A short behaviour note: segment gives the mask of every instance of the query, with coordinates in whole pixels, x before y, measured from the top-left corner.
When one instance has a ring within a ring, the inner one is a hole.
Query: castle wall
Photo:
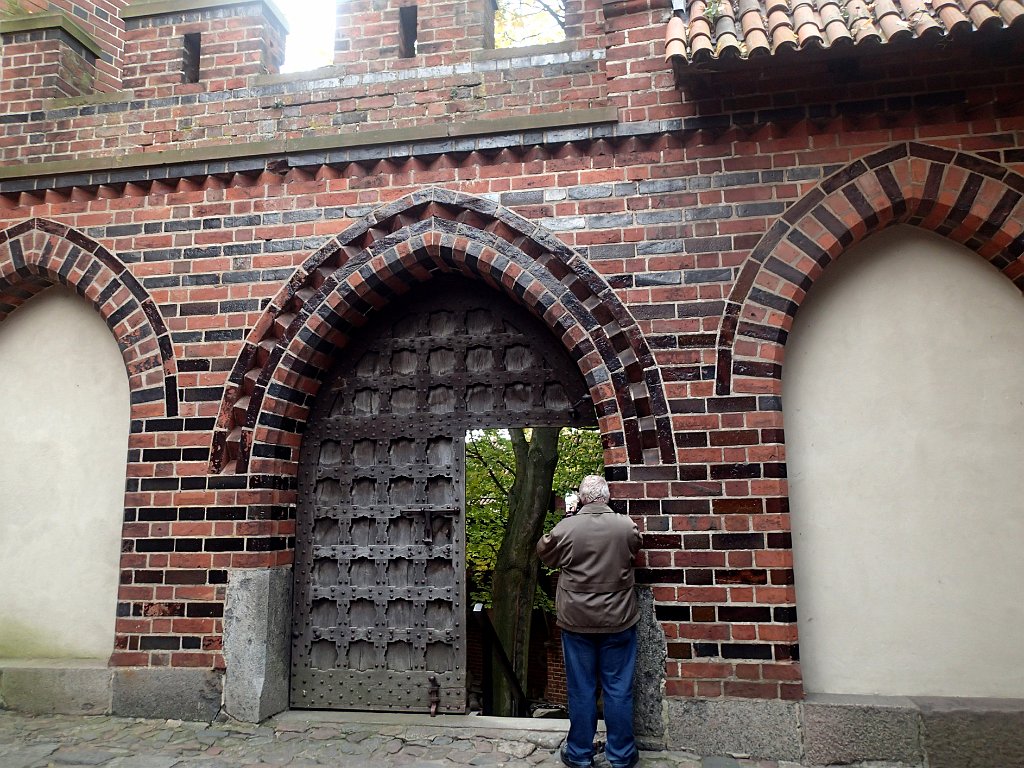
[[[0,307],[5,315],[30,297],[15,290],[19,254],[33,254],[39,275],[80,287],[143,365],[132,365],[132,416],[114,666],[222,668],[223,603],[229,570],[287,566],[294,543],[295,470],[303,423],[331,346],[342,345],[372,314],[436,269],[461,271],[533,308],[575,356],[596,402],[617,506],[635,517],[645,536],[637,572],[666,638],[665,696],[797,700],[805,695],[800,664],[781,379],[791,321],[823,269],[855,243],[896,221],[935,231],[975,252],[1020,287],[1024,278],[1022,42],[1008,31],[995,44],[969,37],[942,48],[912,45],[871,55],[750,63],[751,70],[694,75],[679,90],[662,56],[666,7],[643,3],[585,3],[579,11],[581,37],[541,49],[498,51],[458,45],[402,59],[394,41],[397,6],[382,10],[379,60],[346,34],[334,67],[295,77],[240,70],[196,83],[175,83],[177,70],[128,69],[118,91],[45,101],[0,119],[0,264],[8,264]],[[128,25],[128,49],[138,62],[151,27]],[[479,40],[476,22],[464,26],[468,39]]]

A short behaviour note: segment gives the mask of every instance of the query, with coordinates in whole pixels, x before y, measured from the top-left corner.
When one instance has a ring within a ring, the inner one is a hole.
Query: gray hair
[[[587,504],[597,502],[607,502],[610,498],[610,493],[608,484],[603,477],[596,475],[588,475],[583,478],[579,487],[580,504]]]

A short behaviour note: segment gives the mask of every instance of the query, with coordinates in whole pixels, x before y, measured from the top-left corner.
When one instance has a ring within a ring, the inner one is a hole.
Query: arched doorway
[[[575,363],[544,325],[496,291],[464,278],[448,277],[431,280],[373,320],[357,342],[343,353],[322,385],[308,422],[300,454],[298,522],[295,567],[291,702],[293,707],[396,711],[464,712],[466,704],[466,640],[464,490],[464,436],[468,429],[489,427],[590,426],[596,422],[585,382]]]

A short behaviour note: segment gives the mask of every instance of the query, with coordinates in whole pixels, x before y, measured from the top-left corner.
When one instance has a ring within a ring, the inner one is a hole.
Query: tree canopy
[[[498,0],[495,15],[495,48],[508,48],[556,42],[565,40],[565,9],[563,0]]]
[[[509,515],[509,496],[515,476],[516,460],[509,430],[497,429],[474,430],[466,436],[466,477],[467,565],[471,602],[491,605],[492,578],[496,560],[507,530]],[[603,456],[599,432],[589,429],[562,428],[558,441],[558,460],[551,491],[558,500],[577,489],[580,479],[587,474],[603,474]],[[553,601],[539,590],[535,605],[553,612]],[[561,517],[560,513],[549,512],[544,527],[544,532],[548,532]]]

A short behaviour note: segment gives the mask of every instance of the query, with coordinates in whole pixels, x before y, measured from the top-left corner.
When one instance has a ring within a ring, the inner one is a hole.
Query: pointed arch
[[[350,337],[377,310],[438,273],[454,272],[483,282],[513,299],[542,320],[566,348],[584,375],[602,428],[608,465],[674,463],[667,402],[660,374],[639,326],[606,282],[585,261],[545,229],[487,200],[436,187],[413,193],[368,215],[311,255],[273,301],[250,334],[228,380],[214,437],[212,470],[275,476],[293,476],[303,423],[334,351],[345,347]]]
[[[824,269],[850,246],[874,232],[896,223],[912,224],[940,234],[973,250],[1024,290],[1024,177],[976,155],[908,141],[857,160],[823,181],[785,212],[755,247],[745,263],[727,301],[717,343],[716,394],[725,395],[740,393],[780,395],[782,354],[793,319],[809,289]]]
[[[142,409],[149,415],[176,416],[178,412],[177,373],[169,331],[156,304],[123,262],[98,243],[75,229],[49,219],[33,218],[0,231],[0,322],[28,299],[56,282],[67,285],[93,304],[115,337],[127,370],[131,395],[133,420]]]

